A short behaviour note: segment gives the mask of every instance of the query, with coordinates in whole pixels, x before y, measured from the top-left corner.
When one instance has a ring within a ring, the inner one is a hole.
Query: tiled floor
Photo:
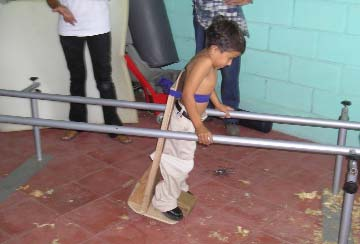
[[[321,203],[319,198],[301,200],[296,193],[317,191],[319,196],[325,188],[331,188],[334,157],[321,155],[219,145],[199,146],[196,155],[195,167],[189,178],[191,189],[198,201],[192,213],[182,221],[175,225],[167,225],[134,213],[127,205],[127,199],[135,184],[151,162],[148,156],[155,148],[156,138],[133,137],[133,144],[123,145],[102,134],[84,132],[73,141],[65,142],[58,139],[64,131],[56,129],[41,129],[43,152],[53,157],[46,166],[0,205],[0,244],[72,244],[76,243],[91,244],[171,244],[251,243],[278,244],[319,243],[319,233],[321,233],[322,217],[305,213],[305,209],[320,210]],[[4,178],[23,162],[34,154],[32,131],[19,131],[21,132],[0,133],[0,179]],[[275,139],[294,140],[298,139],[275,132],[266,134],[242,127],[241,136]],[[128,126],[159,128],[154,116],[147,112],[139,112],[140,123]],[[215,134],[224,134],[225,130],[220,120],[214,119],[207,124]],[[215,175],[214,171],[220,168],[232,169],[228,175]]]

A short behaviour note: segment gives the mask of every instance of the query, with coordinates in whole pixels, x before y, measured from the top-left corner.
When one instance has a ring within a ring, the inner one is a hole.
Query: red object
[[[125,59],[127,63],[127,67],[140,83],[143,89],[145,97],[145,101],[148,103],[166,104],[168,96],[168,94],[162,93],[157,93],[141,72],[128,54],[125,54]]]

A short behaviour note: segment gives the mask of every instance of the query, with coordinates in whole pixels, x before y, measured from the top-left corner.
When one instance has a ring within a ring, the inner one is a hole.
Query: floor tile
[[[56,212],[44,206],[35,200],[30,199],[19,204],[6,208],[0,209],[0,223],[1,229],[5,231],[8,235],[20,234],[31,229],[35,228],[35,223],[43,224],[53,219],[57,216]]]
[[[102,170],[88,176],[78,181],[79,184],[84,188],[88,189],[88,190],[100,195],[104,195],[112,192],[122,187],[122,185],[130,183],[134,181],[133,177],[129,175],[122,172],[116,168],[112,167],[109,167]]]
[[[73,183],[69,183],[53,189],[49,194],[45,194],[44,197],[36,198],[46,206],[54,210],[59,214],[63,214],[71,211],[98,198],[98,195],[84,188],[77,184]]]
[[[94,234],[91,234],[79,226],[75,224],[70,222],[66,219],[62,218],[58,218],[45,223],[36,223],[34,228],[30,231],[26,233],[16,237],[12,239],[6,243],[13,244],[17,243],[36,244],[47,244],[52,243],[71,244],[80,243],[84,241],[89,239]]]
[[[65,214],[65,217],[71,221],[83,227],[87,230],[93,233],[97,233],[102,231],[113,224],[123,221],[121,216],[128,216],[129,209],[105,198],[101,198],[101,199],[91,202],[69,213]]]
[[[107,164],[101,161],[95,160],[89,156],[83,155],[76,155],[73,154],[69,155],[65,155],[56,157],[49,161],[48,165],[40,172],[33,177],[29,182],[30,187],[46,188],[48,189],[56,187],[60,185],[68,183],[71,181],[78,180],[107,166]]]

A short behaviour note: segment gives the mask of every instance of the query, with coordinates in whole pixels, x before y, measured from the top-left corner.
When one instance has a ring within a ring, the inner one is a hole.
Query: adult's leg
[[[204,49],[205,45],[205,31],[204,27],[202,27],[198,21],[197,22],[195,10],[193,10],[193,23],[195,35],[196,53],[197,53],[203,49]]]
[[[222,69],[221,72],[222,74],[221,93],[222,102],[227,105],[237,110],[239,105],[240,100],[239,89],[239,82],[240,60],[240,56],[232,61],[231,65]],[[226,130],[228,135],[235,136],[239,136],[240,132],[238,124],[239,124],[239,119],[230,118],[228,119],[224,119]]]
[[[114,85],[112,81],[111,72],[112,72],[111,63],[111,37],[110,33],[103,34],[87,37],[87,42],[93,66],[94,76],[101,98],[108,99],[116,99],[116,94]],[[103,106],[103,111],[105,124],[116,125],[123,125],[119,117],[116,112],[116,107],[110,106]]]
[[[111,75],[112,71],[111,64],[111,37],[110,32],[103,34],[87,37],[87,42],[92,62],[93,69],[96,82],[101,98],[108,99],[115,99],[117,98],[114,85]],[[105,124],[122,126],[123,125],[116,111],[116,107],[112,106],[102,106]],[[125,135],[109,134],[110,137],[115,138],[120,142],[126,144],[131,142],[131,139]]]
[[[235,110],[238,109],[240,100],[239,87],[239,79],[240,65],[241,61],[240,57],[236,57],[238,58],[233,59],[232,64],[222,69],[221,70],[222,77],[221,88],[221,98],[223,103],[235,109]],[[238,119],[225,119],[225,123],[236,123]]]
[[[81,37],[67,36],[60,36],[60,41],[62,46],[66,61],[68,69],[70,73],[70,94],[73,96],[80,96],[85,97],[86,95],[85,89],[86,73],[84,57],[84,47],[85,39]],[[71,103],[70,106],[69,120],[79,122],[87,122],[87,110],[85,104],[75,103]]]

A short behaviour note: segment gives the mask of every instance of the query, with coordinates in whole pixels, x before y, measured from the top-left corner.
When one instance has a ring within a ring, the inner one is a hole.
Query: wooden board
[[[154,189],[159,177],[159,167],[160,163],[161,155],[163,151],[165,140],[164,138],[159,138],[156,147],[153,159],[152,164],[145,172],[134,188],[128,200],[128,204],[131,209],[137,213],[170,224],[174,224],[178,221],[173,221],[166,217],[159,211],[155,209],[151,206],[151,199],[154,193]],[[178,200],[178,206],[182,209],[185,216],[190,213],[196,201],[195,197],[191,194],[182,192]],[[171,114],[174,108],[174,103],[175,99],[173,96],[169,96],[167,102],[165,111],[161,126],[161,130],[168,130]],[[179,79],[182,75],[180,74],[177,80],[171,89],[173,90],[177,90],[179,86]]]

